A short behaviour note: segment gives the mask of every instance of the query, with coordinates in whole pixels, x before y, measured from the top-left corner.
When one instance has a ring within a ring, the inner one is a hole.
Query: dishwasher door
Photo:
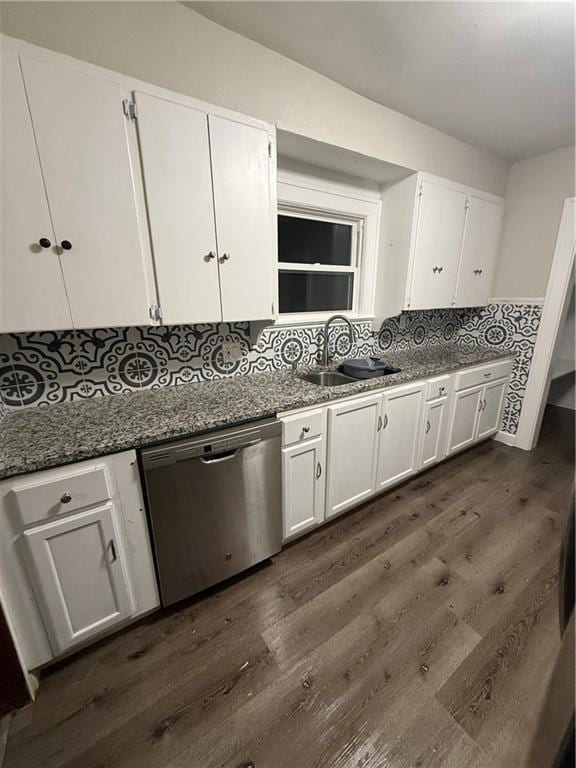
[[[184,440],[141,451],[141,466],[143,470],[162,604],[168,605],[218,583],[271,556],[280,550],[282,534],[281,485],[281,424],[275,420],[267,420],[250,427],[222,430],[196,439]]]

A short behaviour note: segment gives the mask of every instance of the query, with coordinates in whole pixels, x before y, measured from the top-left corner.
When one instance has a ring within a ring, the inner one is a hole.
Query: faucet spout
[[[350,320],[346,316],[339,314],[335,314],[328,319],[325,324],[324,329],[322,361],[323,366],[327,368],[329,361],[329,331],[332,323],[336,321],[340,321],[346,324],[348,328],[351,345],[354,345],[354,328]]]

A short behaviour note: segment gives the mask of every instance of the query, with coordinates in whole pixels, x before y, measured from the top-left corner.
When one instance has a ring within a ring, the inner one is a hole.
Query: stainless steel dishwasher
[[[220,582],[271,556],[280,550],[282,534],[281,491],[281,423],[272,418],[243,427],[221,430],[193,439],[186,439],[141,450],[141,466],[143,471],[162,605],[168,605]]]

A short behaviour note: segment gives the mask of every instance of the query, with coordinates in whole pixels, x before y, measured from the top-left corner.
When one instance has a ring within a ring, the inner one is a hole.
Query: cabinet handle
[[[207,260],[213,260],[216,256],[215,252],[211,251],[209,251],[205,258]]]
[[[224,253],[221,258],[221,261],[222,263],[231,259],[230,254],[226,253]]]
[[[382,417],[380,416],[378,417],[377,426],[377,431],[380,431],[382,427]]]
[[[51,242],[48,238],[42,237],[39,241],[39,245],[43,248],[48,248],[51,246]]]
[[[110,562],[112,563],[116,562],[117,558],[117,554],[114,541],[112,538],[109,542],[109,547],[111,555],[111,559]]]
[[[483,410],[485,409],[487,404],[487,400],[485,398],[483,401]]]
[[[385,413],[383,425],[383,429],[385,429],[387,427],[388,423],[388,415],[386,414]]]
[[[443,270],[443,266],[441,266],[438,268],[438,272],[440,272],[440,274]]]
[[[435,265],[432,269],[433,273],[437,273],[438,271],[438,267],[436,266]]]
[[[308,426],[304,426],[302,429],[303,433],[305,433],[306,434],[310,432],[310,427]]]
[[[62,495],[60,500],[62,504],[66,504],[70,502],[72,499],[71,493],[66,492]]]
[[[431,426],[430,422],[428,419],[426,425],[426,431],[425,429],[426,434],[428,434],[430,430]]]
[[[68,240],[63,240],[60,245],[62,249],[68,251],[72,249],[72,243]]]
[[[441,395],[445,393],[445,386],[440,386],[439,389],[439,394]]]
[[[318,480],[321,476],[322,472],[322,467],[320,462],[317,463],[316,473],[316,477]]]
[[[484,377],[487,378],[491,377],[492,373],[493,372],[488,372],[484,374]]]

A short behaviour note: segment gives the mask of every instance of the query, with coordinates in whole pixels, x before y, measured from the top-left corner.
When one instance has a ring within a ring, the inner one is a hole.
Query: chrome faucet
[[[351,344],[354,345],[354,328],[351,322],[346,316],[339,314],[335,314],[326,321],[324,328],[323,348],[322,357],[322,363],[324,367],[327,367],[329,362],[329,330],[330,326],[334,321],[339,320],[347,324],[349,332]]]

